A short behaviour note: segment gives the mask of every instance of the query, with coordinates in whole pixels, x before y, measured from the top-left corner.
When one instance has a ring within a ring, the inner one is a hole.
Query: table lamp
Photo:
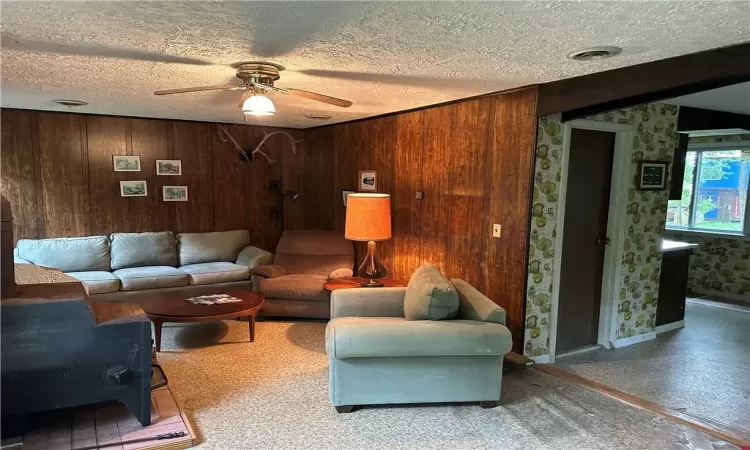
[[[375,255],[376,245],[375,241],[391,239],[391,214],[390,195],[386,194],[366,193],[356,193],[347,195],[347,208],[345,230],[345,237],[349,240],[367,242],[367,255],[358,270],[357,275],[363,278],[362,287],[381,287],[382,283],[378,283],[375,279],[384,277],[388,272]]]

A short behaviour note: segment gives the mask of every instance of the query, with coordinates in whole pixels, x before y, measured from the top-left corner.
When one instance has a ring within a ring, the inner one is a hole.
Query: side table
[[[339,289],[361,288],[361,284],[364,279],[360,277],[350,277],[348,278],[340,278],[326,281],[323,285],[324,290],[333,291]],[[383,287],[406,287],[407,285],[404,281],[387,278],[383,278],[376,280],[383,284]],[[379,289],[369,287],[365,289]]]

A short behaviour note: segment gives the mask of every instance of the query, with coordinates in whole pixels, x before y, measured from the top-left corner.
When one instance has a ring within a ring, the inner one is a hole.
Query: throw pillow
[[[457,291],[450,281],[433,265],[426,264],[415,271],[408,283],[404,299],[404,312],[406,320],[439,320],[455,318],[458,312],[459,302]]]

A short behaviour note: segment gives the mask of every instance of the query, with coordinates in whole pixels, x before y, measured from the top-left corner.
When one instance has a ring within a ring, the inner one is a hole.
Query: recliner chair
[[[255,289],[266,298],[262,313],[266,316],[279,316],[321,318],[330,318],[330,292],[323,289],[323,283],[329,279],[353,276],[354,250],[352,242],[345,239],[341,231],[285,231],[278,244],[272,265],[256,266],[251,272]]]

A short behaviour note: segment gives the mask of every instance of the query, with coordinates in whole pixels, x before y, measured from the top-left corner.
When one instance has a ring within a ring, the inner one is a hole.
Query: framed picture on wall
[[[372,170],[364,170],[358,172],[358,187],[359,191],[369,191],[373,192],[377,191],[377,176],[376,171]]]
[[[188,186],[163,186],[163,201],[167,202],[182,201],[188,201]]]
[[[113,167],[115,172],[141,171],[140,156],[113,155]]]
[[[342,197],[343,207],[347,208],[347,196],[350,194],[356,193],[356,191],[352,190],[342,190]]]
[[[156,167],[157,175],[170,176],[177,176],[182,175],[181,164],[181,160],[156,160]]]
[[[665,190],[667,187],[666,183],[667,177],[667,173],[668,161],[639,161],[638,166],[636,184],[636,190]]]
[[[122,197],[134,197],[147,196],[147,183],[144,179],[140,181],[120,181],[120,191]]]

